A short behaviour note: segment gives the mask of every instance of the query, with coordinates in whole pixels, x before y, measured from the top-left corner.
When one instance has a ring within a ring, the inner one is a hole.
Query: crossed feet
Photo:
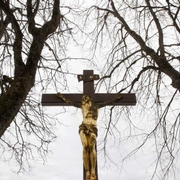
[[[96,180],[96,177],[95,172],[92,172],[90,175],[90,171],[86,171],[86,180]]]

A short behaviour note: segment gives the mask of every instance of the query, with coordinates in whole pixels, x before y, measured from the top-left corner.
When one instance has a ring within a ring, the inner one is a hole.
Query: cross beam
[[[42,97],[42,105],[45,106],[71,106],[65,102],[61,99],[57,97],[57,94],[43,94]],[[128,94],[122,93],[121,95],[122,99],[118,100],[117,101],[110,104],[107,105],[109,106],[113,106],[111,105],[120,106],[131,106],[136,104],[136,98],[134,93]],[[118,94],[113,93],[111,94],[99,93],[97,94],[93,94],[92,98],[95,103],[98,103],[114,99],[117,95]],[[86,94],[84,93],[82,94],[63,94],[63,96],[72,101],[78,103],[80,103],[82,98],[83,94]]]
[[[84,70],[84,71],[83,75],[78,75],[78,79],[79,81],[83,81],[83,93],[81,94],[63,94],[63,96],[72,101],[78,103],[80,103],[83,95],[86,94],[90,95],[95,103],[98,103],[111,100],[117,96],[117,93],[95,93],[94,90],[94,80],[98,80],[99,79],[99,75],[95,75],[93,74],[93,70]],[[61,99],[57,97],[57,94],[43,94],[42,97],[42,105],[45,106],[69,106],[69,104],[68,104]],[[113,105],[118,106],[126,106],[130,105],[131,106],[136,104],[136,98],[134,93],[121,93],[122,99],[118,100],[117,101],[107,105],[111,106]]]
[[[94,103],[100,103],[110,101],[116,97],[117,97],[117,93],[95,93],[94,86],[94,80],[98,80],[99,79],[99,75],[94,74],[93,71],[94,70],[84,70],[83,73],[83,75],[77,75],[78,81],[83,81],[83,93],[79,94],[62,94],[65,98],[77,103],[81,103],[82,96],[85,95],[90,95],[93,100]],[[56,95],[58,94],[43,94],[42,97],[42,105],[45,106],[70,106],[70,105],[66,103],[63,99],[61,99]],[[125,94],[127,93],[122,93],[121,96],[122,98],[116,101],[109,104],[107,105],[112,106],[131,106],[136,104],[136,99],[135,94],[131,93]],[[96,180],[98,180],[97,165],[96,163]],[[84,171],[83,180],[85,180],[85,168]]]

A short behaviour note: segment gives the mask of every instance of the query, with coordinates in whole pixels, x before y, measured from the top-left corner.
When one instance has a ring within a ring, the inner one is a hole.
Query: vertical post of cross
[[[99,79],[99,75],[94,75],[93,70],[84,70],[83,73],[83,75],[78,75],[78,79],[79,81],[83,81],[83,95],[89,95],[93,98],[95,92],[94,85],[94,80],[98,80]],[[98,180],[98,171],[97,158],[96,161],[96,180]],[[86,180],[86,172],[84,166],[83,167],[83,180]],[[95,145],[96,152],[97,154],[97,142]],[[91,165],[90,166],[91,168]]]
[[[93,74],[93,70],[84,70],[83,73],[83,75],[87,76],[86,81],[83,81],[84,85],[83,83],[83,94],[90,95],[92,97],[94,93],[95,89],[94,91],[94,83]]]
[[[89,95],[93,97],[94,93],[95,93],[94,84],[94,80],[98,80],[99,79],[99,75],[93,73],[93,70],[84,70],[83,73],[83,75],[78,75],[78,81],[83,81],[83,94],[85,95]]]

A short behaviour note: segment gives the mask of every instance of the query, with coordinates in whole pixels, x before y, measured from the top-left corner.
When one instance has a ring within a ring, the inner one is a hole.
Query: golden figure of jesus
[[[76,103],[69,100],[64,97],[61,93],[57,93],[58,97],[64,100],[68,104],[81,109],[82,111],[83,119],[82,123],[79,127],[79,133],[83,148],[83,162],[86,173],[86,180],[96,180],[96,175],[95,171],[96,165],[96,160],[97,158],[95,146],[96,144],[96,140],[98,133],[97,126],[98,110],[102,107],[103,107],[112,102],[114,102],[119,99],[121,99],[121,95],[119,94],[116,95],[118,96],[111,101],[109,101],[101,103],[94,103],[92,98],[88,95],[83,95],[81,102],[82,103]]]

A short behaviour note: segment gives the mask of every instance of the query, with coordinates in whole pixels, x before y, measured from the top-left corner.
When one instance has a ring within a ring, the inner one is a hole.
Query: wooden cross
[[[94,80],[98,80],[99,79],[99,75],[94,74],[93,71],[94,70],[84,70],[83,73],[83,75],[78,75],[78,79],[79,81],[83,81],[83,93],[81,94],[62,94],[63,96],[72,101],[77,103],[81,103],[82,96],[85,95],[90,95],[92,98],[94,103],[98,103],[105,102],[109,101],[113,99],[117,96],[117,93],[95,93],[94,86]],[[42,105],[45,106],[70,106],[65,101],[59,98],[58,98],[57,94],[43,94],[42,97]],[[121,96],[122,98],[108,105],[114,106],[121,105],[126,106],[131,105],[131,106],[136,104],[136,98],[134,93],[129,94],[131,93],[125,94],[127,93],[122,93]],[[97,166],[97,162],[96,164],[96,180],[98,180],[98,175]],[[84,171],[83,180],[85,180],[85,168]]]

